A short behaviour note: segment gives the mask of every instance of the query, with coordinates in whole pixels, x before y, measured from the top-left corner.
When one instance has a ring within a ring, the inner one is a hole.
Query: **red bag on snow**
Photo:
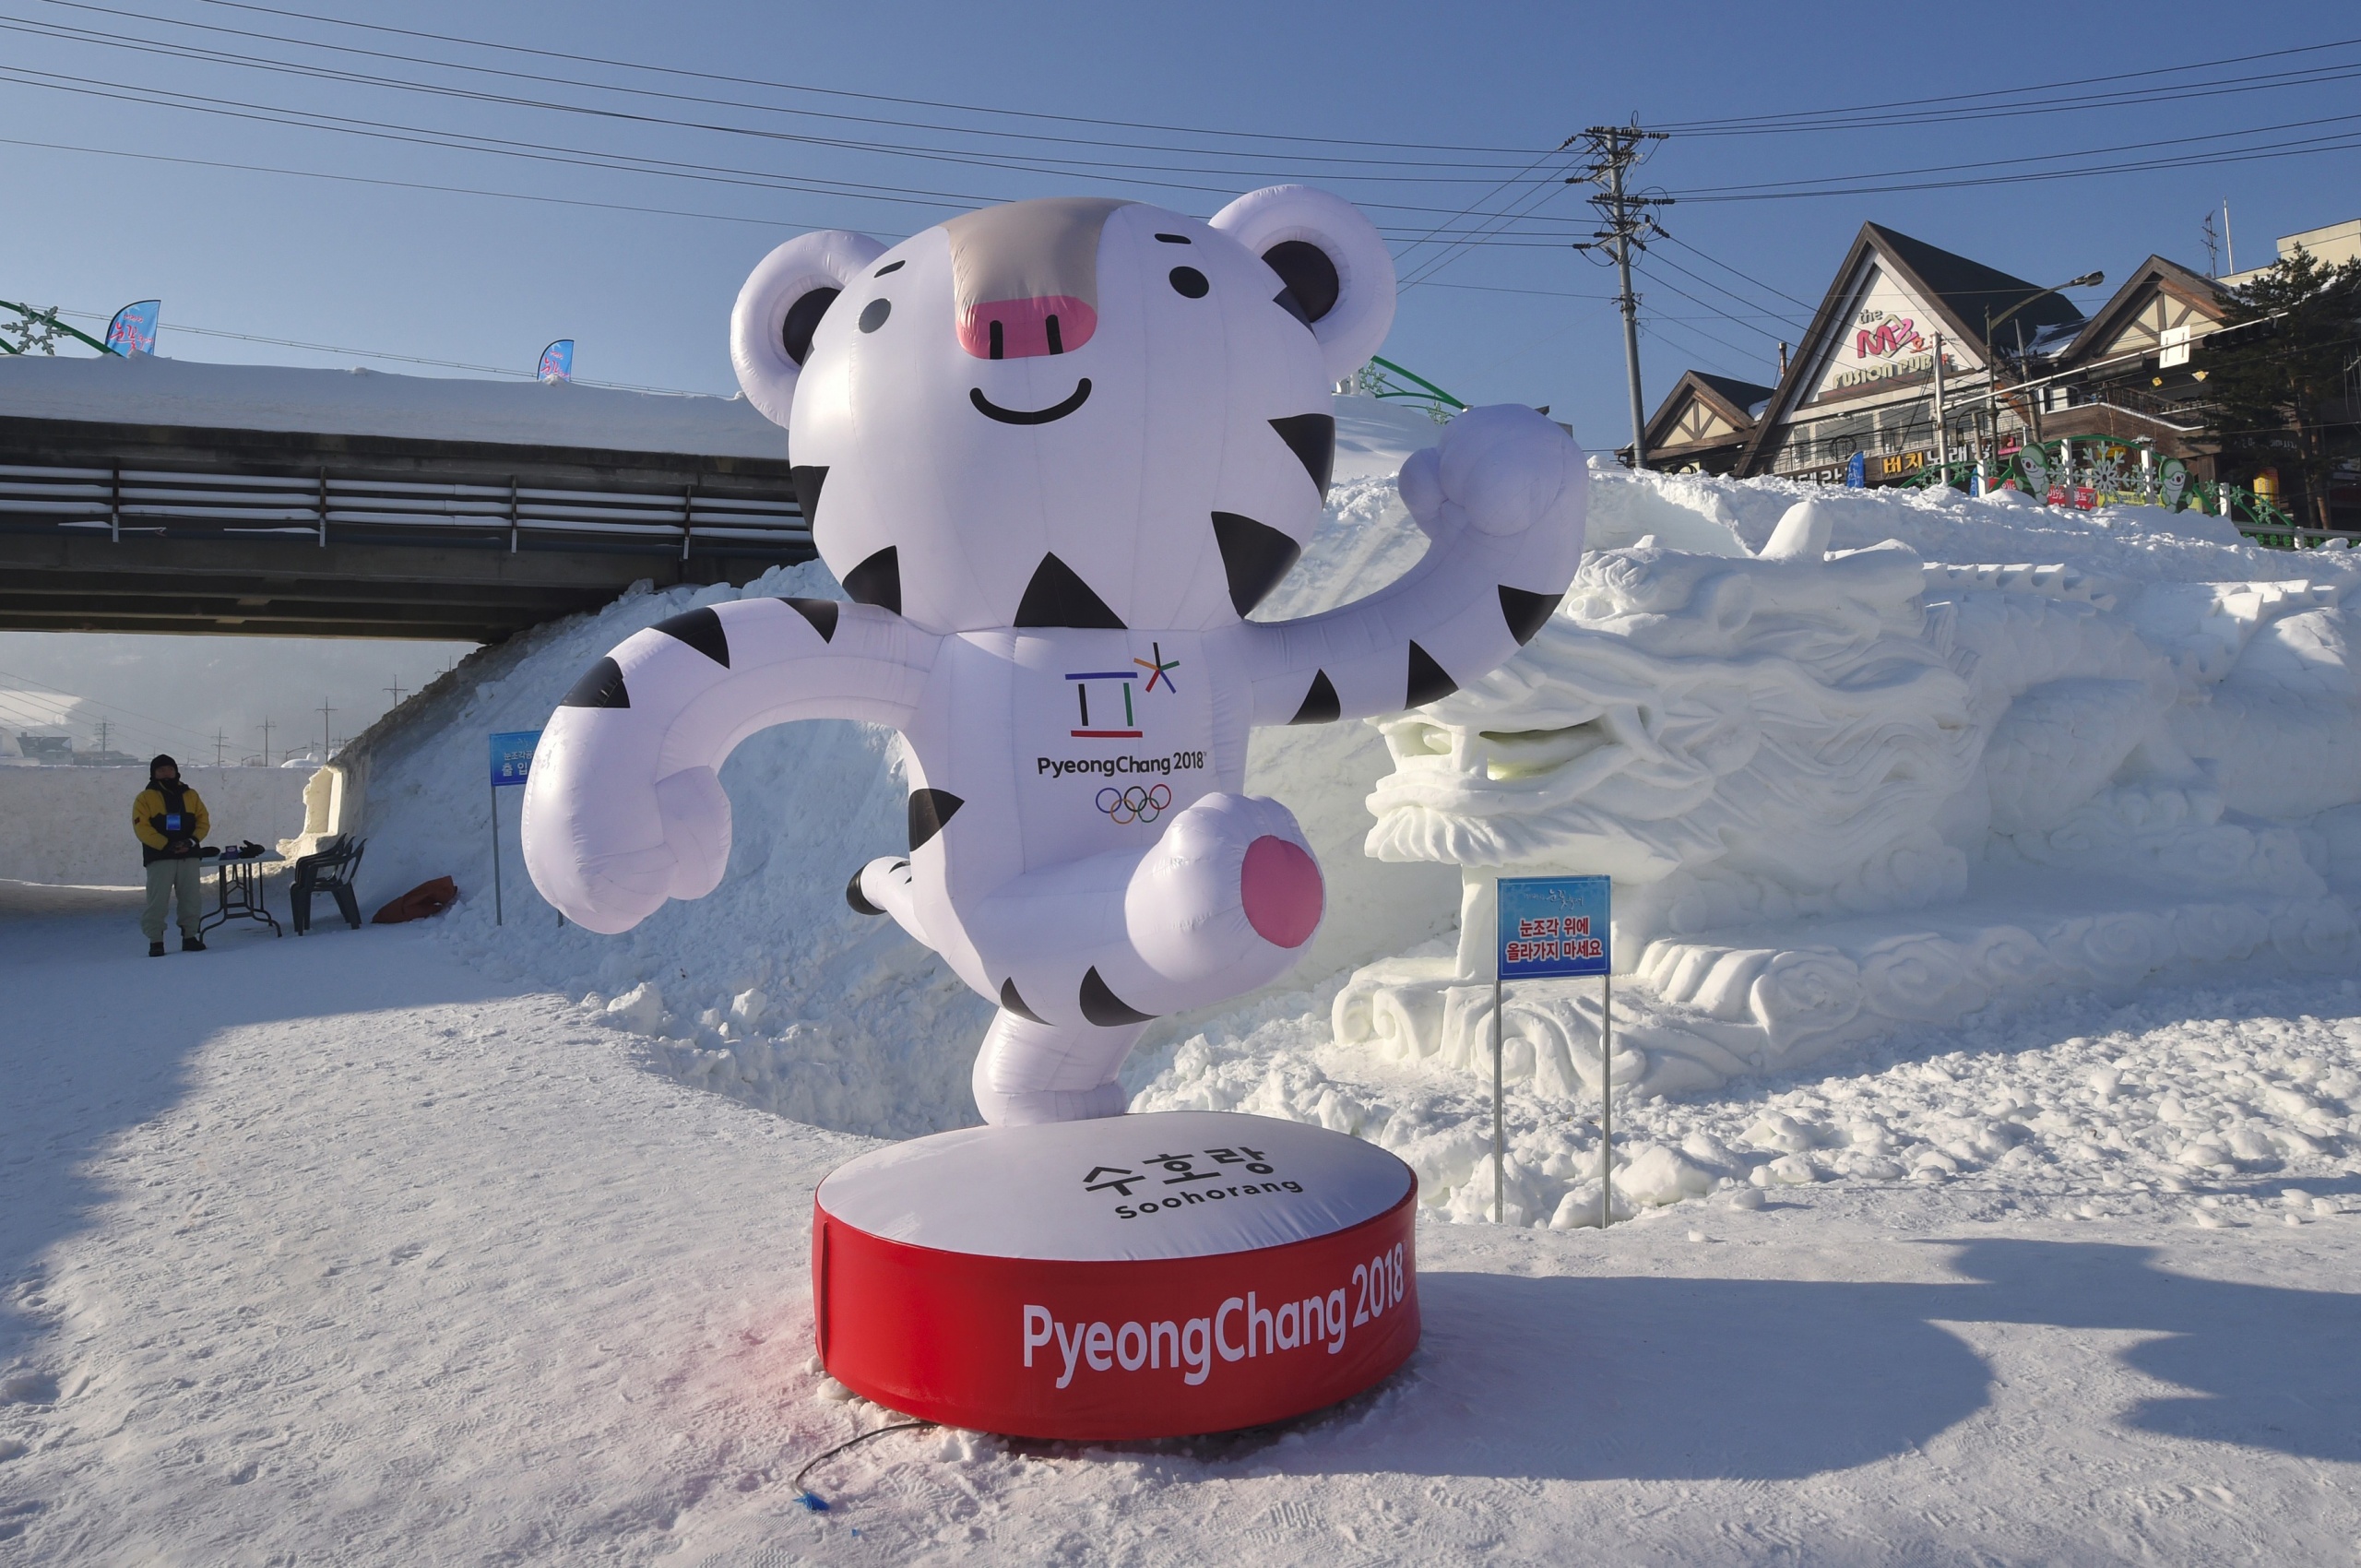
[[[458,894],[453,879],[446,875],[423,883],[389,902],[375,912],[372,922],[383,924],[399,923],[441,914],[457,899]]]

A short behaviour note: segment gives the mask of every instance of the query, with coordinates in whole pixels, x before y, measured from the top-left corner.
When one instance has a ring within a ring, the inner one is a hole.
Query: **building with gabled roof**
[[[1691,368],[1685,372],[1643,428],[1649,466],[1668,470],[1726,474],[1734,468],[1754,429],[1757,420],[1774,394],[1775,388]]]
[[[1995,321],[2003,352],[2038,352],[2069,339],[2084,325],[2082,311],[2042,286],[1869,221],[1864,224],[1827,291],[1794,359],[1736,464],[1738,474],[1841,478],[1855,453],[1867,457],[1870,483],[1910,477],[1936,458],[1935,400],[1940,350],[1950,438],[1940,445],[1955,449],[1986,394],[1994,350],[1984,340]]]
[[[2211,410],[2203,398],[2201,362],[2193,362],[2192,349],[2225,326],[2230,302],[2226,285],[2162,256],[2151,255],[2050,361],[2027,396],[2037,403],[2042,432],[2046,436],[2151,442],[2163,457],[2197,457]]]

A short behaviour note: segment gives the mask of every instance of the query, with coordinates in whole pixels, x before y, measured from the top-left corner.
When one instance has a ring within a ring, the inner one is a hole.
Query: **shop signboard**
[[[1870,268],[1842,330],[1835,336],[1810,402],[1857,395],[1885,382],[1907,382],[1932,376],[1936,340],[1941,337],[1946,373],[1952,374],[1981,367],[1964,357],[1953,335],[1947,335],[1934,311],[1880,267]]]

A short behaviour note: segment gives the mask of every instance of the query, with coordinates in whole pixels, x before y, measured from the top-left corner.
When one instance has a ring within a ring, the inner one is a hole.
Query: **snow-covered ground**
[[[1418,1241],[1425,1344],[1402,1375],[1347,1407],[1277,1430],[1186,1443],[1074,1449],[928,1431],[888,1434],[811,1475],[829,1512],[801,1507],[790,1481],[806,1457],[888,1419],[812,1372],[805,1223],[817,1178],[867,1144],[651,1074],[632,1041],[556,994],[492,979],[418,927],[224,936],[208,956],[146,960],[118,894],[56,895],[0,888],[0,992],[11,1000],[0,1065],[0,1562],[50,1564],[650,1562],[766,1568],[801,1562],[1343,1563],[1646,1562],[2086,1563],[2349,1562],[2360,1532],[2360,1180],[2348,1161],[2300,1180],[2184,1167],[2176,1191],[2106,1139],[2145,1140],[2145,1109],[2244,1104],[2304,1061],[2319,1102],[2357,1065],[2355,1001],[2335,981],[2149,998],[2114,1016],[2022,1019],[2009,1052],[1893,1058],[1817,1082],[1691,1102],[1679,1115],[1722,1138],[1772,1109],[1821,1126],[1865,1105],[1900,1134],[1937,1116],[2028,1126],[1987,1109],[2000,1087],[2043,1107],[2009,1156],[1968,1178],[1846,1177],[1770,1192],[1760,1208],[1691,1203],[1601,1234],[1423,1221]],[[2082,1158],[2052,1120],[2082,1124],[2101,1154]]]

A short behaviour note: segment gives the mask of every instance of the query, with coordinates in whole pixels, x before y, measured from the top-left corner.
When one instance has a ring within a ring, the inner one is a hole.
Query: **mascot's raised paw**
[[[1535,410],[1516,404],[1470,409],[1447,425],[1437,446],[1413,455],[1406,463],[1398,481],[1406,506],[1424,530],[1438,538],[1468,527],[1491,537],[1515,535],[1538,526],[1571,524],[1578,531],[1582,521],[1582,491],[1587,481],[1582,453],[1560,428]]]
[[[1283,972],[1315,932],[1323,909],[1324,889],[1320,871],[1291,814],[1274,800],[1214,792],[1180,814],[1133,873],[1124,897],[1125,922],[1139,956],[1170,990],[1159,1011],[1196,1005],[1266,983]]]

